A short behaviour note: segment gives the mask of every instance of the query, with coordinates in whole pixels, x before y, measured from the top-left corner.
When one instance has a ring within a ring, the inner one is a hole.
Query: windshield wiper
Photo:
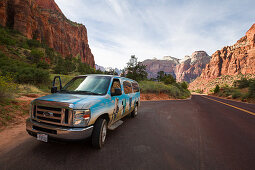
[[[71,93],[71,91],[65,90],[60,90],[59,93]]]
[[[72,91],[75,93],[85,94],[96,95],[102,95],[99,93],[97,93],[89,91]]]

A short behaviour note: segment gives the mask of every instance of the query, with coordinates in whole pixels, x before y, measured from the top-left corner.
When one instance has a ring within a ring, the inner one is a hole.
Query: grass
[[[23,121],[29,114],[29,110],[30,104],[29,106],[30,101],[21,101],[11,100],[7,100],[5,101],[0,103],[0,129],[1,129],[5,126],[6,126],[11,123],[18,123]]]
[[[190,92],[188,90],[184,89],[180,86],[176,85],[170,85],[172,84],[167,85],[161,82],[149,81],[141,81],[139,83],[141,90],[142,93],[154,93],[158,94],[163,93],[168,94],[170,98],[183,99],[188,98],[190,96]]]

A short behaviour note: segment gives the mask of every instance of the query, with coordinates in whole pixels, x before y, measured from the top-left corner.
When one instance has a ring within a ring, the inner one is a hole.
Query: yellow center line
[[[226,105],[230,107],[233,107],[234,108],[245,112],[255,116],[255,113],[241,108],[228,104],[217,100],[213,99],[203,96],[201,97],[206,98],[213,101]]]

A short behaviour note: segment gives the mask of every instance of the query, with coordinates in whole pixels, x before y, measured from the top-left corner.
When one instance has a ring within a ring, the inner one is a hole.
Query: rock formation
[[[176,66],[175,71],[176,76],[176,80],[179,82],[185,81],[187,82],[191,82],[199,76],[201,76],[200,75],[202,71],[204,67],[205,69],[206,64],[208,64],[210,60],[210,56],[204,51],[196,51],[190,56],[185,56],[185,58],[181,60],[180,59],[180,64]]]
[[[64,56],[72,55],[73,57],[80,56],[82,62],[87,63],[93,68],[95,64],[94,57],[89,47],[87,35],[87,31],[84,25],[73,22],[67,19],[53,0],[0,0],[0,24],[3,26],[7,26],[14,29],[18,31],[30,39],[33,38],[45,43],[51,48],[53,48]]]
[[[198,88],[197,84],[200,84],[201,79],[208,82],[208,80],[217,78],[218,77],[227,75],[231,76],[235,76],[241,74],[245,75],[248,74],[255,74],[255,24],[253,24],[251,28],[247,31],[246,35],[239,40],[233,45],[231,46],[227,46],[215,52],[212,56],[210,63],[206,65],[205,69],[203,70],[201,75],[199,79],[195,80],[191,85],[190,87],[193,89]],[[207,90],[206,87],[206,83],[203,83],[203,86],[199,87],[203,90]]]
[[[179,83],[180,82],[185,81],[190,82],[196,78],[201,74],[202,70],[205,66],[210,61],[210,57],[206,52],[202,51],[196,51],[191,55],[193,56],[185,56],[185,58],[181,60],[173,57],[167,56],[163,57],[162,61],[157,59],[143,61],[142,63],[147,66],[146,70],[148,74],[148,78],[156,78],[159,71],[164,71],[165,73],[173,75]]]
[[[148,59],[143,61],[142,64],[145,65],[146,65],[146,71],[148,74],[148,78],[156,78],[159,71],[164,71],[165,73],[173,75],[175,78],[175,67],[178,63],[179,65],[179,59],[172,57],[171,58],[167,57],[162,60],[154,59]]]

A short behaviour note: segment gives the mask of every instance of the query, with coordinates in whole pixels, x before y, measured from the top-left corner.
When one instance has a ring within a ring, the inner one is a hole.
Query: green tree
[[[134,56],[136,55],[132,55],[128,63],[127,64],[127,69],[126,67],[127,72],[126,77],[137,81],[146,80],[147,78],[146,66],[144,65],[140,62],[138,62],[136,57]]]
[[[184,81],[184,82],[181,83],[181,87],[184,89],[188,89],[188,83]]]
[[[34,50],[31,50],[30,57],[29,59],[34,63],[38,63],[41,59],[42,58],[44,57],[44,53],[41,51],[36,49],[32,49]]]
[[[166,75],[163,80],[164,83],[167,84],[175,84],[176,83],[176,79],[170,74],[168,75]]]
[[[163,81],[166,75],[164,71],[159,71],[157,74],[157,80],[159,81]]]
[[[218,93],[220,90],[219,84],[218,86],[217,84],[214,90],[214,94]]]

